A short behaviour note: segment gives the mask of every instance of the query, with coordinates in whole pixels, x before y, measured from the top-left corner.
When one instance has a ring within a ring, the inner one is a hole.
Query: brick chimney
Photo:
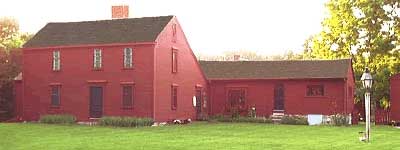
[[[114,5],[116,6],[112,6],[112,19],[116,19],[127,18],[129,17],[129,6],[127,5]]]
[[[240,59],[240,55],[236,55],[238,54],[234,55],[234,61],[239,61]]]

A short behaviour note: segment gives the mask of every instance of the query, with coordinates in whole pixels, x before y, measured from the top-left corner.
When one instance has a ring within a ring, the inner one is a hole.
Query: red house
[[[353,106],[354,76],[350,59],[334,60],[294,61],[202,61],[198,62],[191,49],[176,17],[170,16],[135,18],[126,18],[127,14],[123,6],[117,8],[122,11],[118,16],[125,19],[59,23],[49,23],[24,45],[23,52],[23,64],[22,73],[16,79],[16,110],[17,117],[23,120],[37,120],[41,115],[66,113],[75,115],[81,122],[104,116],[125,116],[150,117],[158,121],[169,121],[175,119],[200,118],[206,115],[229,114],[237,113],[246,116],[250,108],[256,108],[257,116],[269,116],[274,113],[287,114],[318,114],[327,115],[339,113],[344,114],[351,114]]]
[[[93,21],[56,23],[49,23],[43,28],[29,41],[23,47],[23,64],[22,75],[16,83],[17,101],[17,116],[23,120],[37,120],[41,115],[61,113],[74,114],[78,119],[83,121],[104,116],[126,116],[149,117],[153,118],[157,121],[166,121],[178,118],[196,118],[202,111],[201,104],[194,108],[192,98],[196,96],[199,104],[204,102],[202,98],[207,90],[207,82],[189,45],[176,17],[170,16],[135,18]]]
[[[354,104],[354,78],[352,66],[350,58],[340,60],[281,61],[200,61],[200,63],[209,83],[209,87],[210,103],[209,107],[211,115],[237,113],[246,116],[250,108],[255,107],[258,116],[269,116],[274,113],[285,114],[293,114],[302,115],[313,114],[330,115],[339,113],[349,115],[351,114]]]

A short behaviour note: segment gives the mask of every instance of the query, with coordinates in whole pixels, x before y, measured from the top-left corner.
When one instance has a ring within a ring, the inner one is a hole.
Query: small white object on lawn
[[[322,124],[323,120],[323,115],[319,114],[308,114],[307,118],[308,120],[309,125],[318,125]]]

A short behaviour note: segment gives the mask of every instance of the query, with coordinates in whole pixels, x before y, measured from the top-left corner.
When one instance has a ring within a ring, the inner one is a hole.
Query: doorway
[[[90,108],[89,106],[90,116],[88,117],[93,118],[101,118],[103,114],[103,88],[99,86],[91,86],[90,89]]]

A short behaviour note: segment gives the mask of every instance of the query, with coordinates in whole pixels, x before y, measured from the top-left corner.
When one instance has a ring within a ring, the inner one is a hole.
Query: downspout
[[[343,108],[344,106],[344,111],[346,115],[348,114],[347,110],[348,96],[348,92],[347,85],[348,87],[347,82],[347,78],[345,78],[344,81],[344,98],[345,102],[344,100],[344,104]]]
[[[156,53],[156,48],[158,47],[158,43],[153,46],[153,95],[152,93],[153,97],[152,99],[153,103],[152,118],[153,118],[155,122],[156,120],[156,111],[155,113],[156,109],[156,78],[157,72],[156,74],[157,70],[156,68],[157,64]]]

